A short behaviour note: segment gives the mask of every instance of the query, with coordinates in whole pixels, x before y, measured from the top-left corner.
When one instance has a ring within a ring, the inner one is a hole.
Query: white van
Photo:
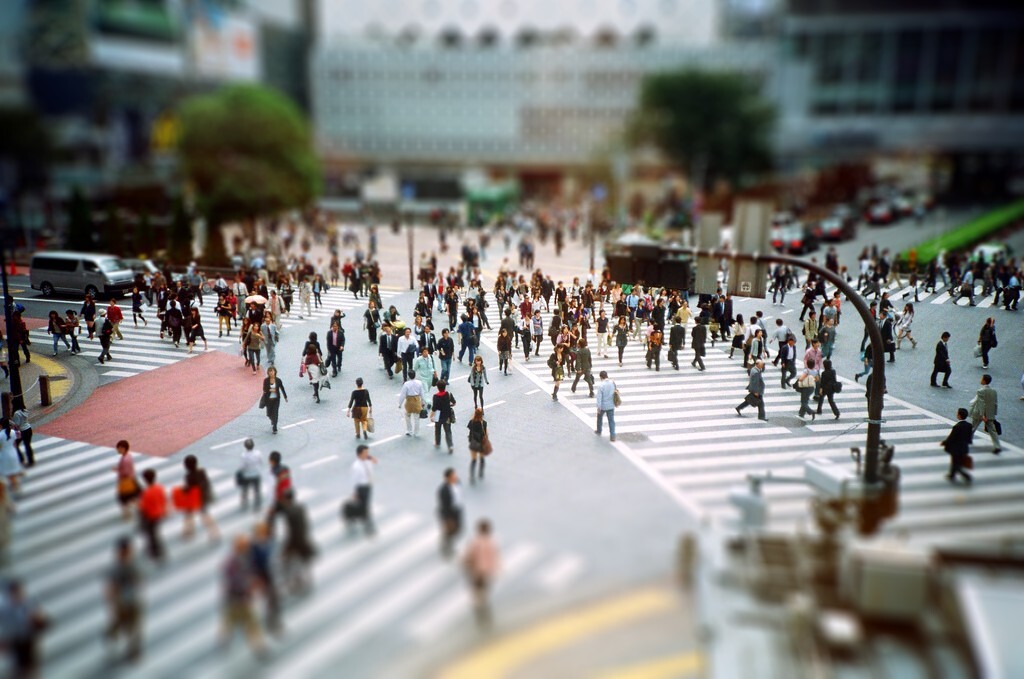
[[[31,288],[41,291],[44,296],[49,296],[56,292],[85,295],[90,294],[95,299],[101,294],[108,296],[122,296],[131,290],[134,284],[134,274],[128,265],[115,255],[61,251],[44,251],[34,255],[31,262],[30,274]]]

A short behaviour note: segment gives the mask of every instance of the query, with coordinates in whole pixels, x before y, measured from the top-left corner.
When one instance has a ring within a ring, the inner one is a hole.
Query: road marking
[[[537,580],[540,586],[547,591],[560,591],[572,582],[583,569],[583,560],[578,556],[571,554],[566,554],[542,571]]]
[[[784,311],[781,313],[786,314],[792,313],[796,310],[792,309],[789,309]]]
[[[307,419],[287,425],[280,427],[281,430],[287,429],[298,426],[315,421],[314,418]]]
[[[530,391],[529,391],[524,395],[531,395],[537,393],[541,391],[540,389],[535,389]]]
[[[315,467],[326,463],[338,458],[338,455],[330,455],[326,457],[319,460],[302,465],[301,468],[304,469]]]
[[[384,439],[378,440],[368,444],[367,443],[368,447],[374,447],[391,441],[397,439],[402,438],[405,434],[397,434],[392,436],[391,436]]]
[[[506,403],[505,399],[500,401],[494,402],[485,406],[488,408],[493,408],[500,405],[501,405]]]
[[[440,673],[441,679],[475,679],[479,677],[507,676],[545,654],[591,636],[595,636],[610,629],[623,628],[632,621],[667,612],[677,605],[672,596],[656,590],[644,590],[639,592],[598,604],[585,609],[564,614],[488,645],[474,652]]]
[[[218,450],[239,443],[244,442],[248,437],[244,437],[216,445],[210,447],[210,450]]]
[[[609,670],[598,675],[598,679],[678,679],[679,677],[696,676],[703,667],[703,659],[700,653],[692,651]]]

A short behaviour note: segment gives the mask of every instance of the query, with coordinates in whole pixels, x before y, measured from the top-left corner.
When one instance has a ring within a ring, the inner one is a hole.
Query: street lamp
[[[6,254],[7,244],[11,244],[13,261],[13,247],[14,237],[4,229],[0,233],[2,237],[0,241],[0,279],[2,279],[2,285],[6,334],[6,340],[8,344],[9,364],[12,399],[12,413],[25,407],[20,371],[19,347],[11,345],[12,330],[14,326],[14,301],[9,292]]]

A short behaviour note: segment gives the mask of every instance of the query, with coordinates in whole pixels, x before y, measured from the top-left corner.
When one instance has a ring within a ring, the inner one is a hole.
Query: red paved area
[[[36,429],[43,434],[112,447],[120,439],[128,439],[134,451],[166,458],[243,414],[257,402],[262,388],[261,376],[242,369],[237,357],[224,352],[212,351],[190,359],[139,375],[122,379],[99,388],[82,404],[60,417]],[[116,370],[116,360],[108,366]]]
[[[22,319],[25,323],[25,324],[29,331],[39,328],[46,328],[48,325],[48,318],[31,318],[23,315]]]

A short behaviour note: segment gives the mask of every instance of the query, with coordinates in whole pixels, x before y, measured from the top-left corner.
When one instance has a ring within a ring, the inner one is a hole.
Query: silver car
[[[31,287],[46,296],[50,296],[56,292],[68,294],[88,294],[96,298],[101,294],[108,296],[122,296],[131,290],[134,284],[134,273],[126,263],[115,255],[107,254],[60,251],[43,251],[35,254],[31,262],[30,275]]]

